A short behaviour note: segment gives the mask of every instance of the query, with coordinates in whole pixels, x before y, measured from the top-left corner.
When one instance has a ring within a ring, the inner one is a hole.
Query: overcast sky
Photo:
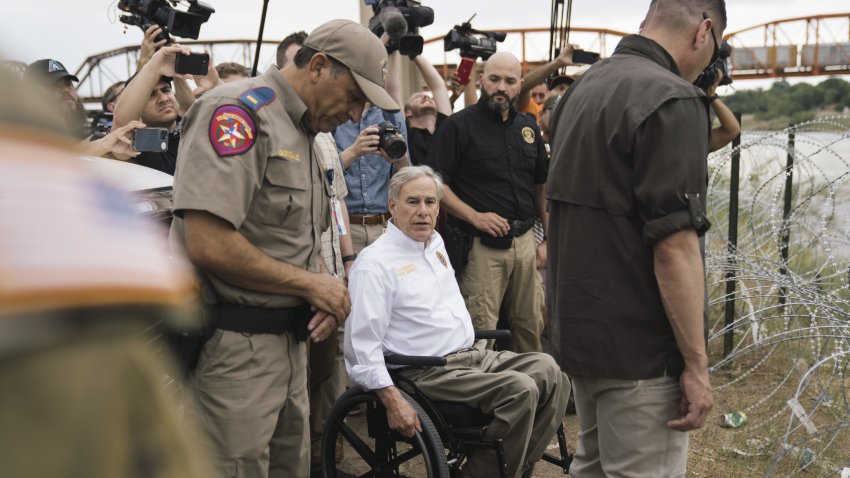
[[[43,58],[59,59],[72,72],[90,55],[123,46],[138,44],[143,36],[137,27],[129,27],[125,33],[125,25],[116,20],[116,0],[44,0],[24,1],[4,0],[3,15],[0,19],[0,57],[28,63]],[[454,25],[477,13],[473,26],[484,30],[550,26],[551,0],[424,0],[423,4],[435,10],[435,23],[420,32],[426,38],[442,36]],[[359,19],[358,0],[270,0],[264,38],[277,40],[296,30],[310,30],[322,22],[334,18]],[[727,0],[730,32],[772,20],[816,14],[850,12],[850,3],[845,0]],[[598,27],[631,32],[636,31],[648,5],[649,0],[573,0],[572,26]],[[263,0],[205,0],[217,11],[201,29],[201,39],[256,38]],[[546,35],[529,40],[527,55],[542,57],[549,53]],[[434,63],[443,63],[441,49],[435,46],[426,50],[426,54]],[[519,46],[515,39],[506,49],[517,51]],[[846,41],[847,33],[834,32]]]

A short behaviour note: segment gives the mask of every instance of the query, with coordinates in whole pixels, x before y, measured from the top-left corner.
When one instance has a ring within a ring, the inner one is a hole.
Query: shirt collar
[[[654,62],[678,76],[681,76],[678,67],[670,54],[657,42],[647,37],[635,34],[625,37],[621,40],[614,51],[614,55],[619,54],[627,54],[644,57]]]
[[[294,124],[306,130],[303,121],[307,112],[307,106],[283,77],[279,69],[275,66],[271,66],[263,73],[263,77],[271,84],[276,91],[279,100]]]
[[[387,222],[387,229],[385,234],[396,244],[402,247],[420,252],[426,250],[426,243],[414,240],[403,233],[399,228],[395,226],[392,220]],[[436,243],[436,239],[437,235],[436,231],[433,231],[427,243],[429,248]]]

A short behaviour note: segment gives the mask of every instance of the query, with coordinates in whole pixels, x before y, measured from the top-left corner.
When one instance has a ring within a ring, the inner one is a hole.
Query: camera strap
[[[394,114],[381,109],[382,114],[385,121],[392,123],[395,127],[400,128],[400,126]]]

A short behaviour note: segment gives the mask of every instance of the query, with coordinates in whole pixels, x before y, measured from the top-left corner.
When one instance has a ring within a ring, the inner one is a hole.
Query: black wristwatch
[[[357,255],[355,252],[354,254],[342,256],[342,262],[345,263],[350,261],[354,261],[357,257]]]

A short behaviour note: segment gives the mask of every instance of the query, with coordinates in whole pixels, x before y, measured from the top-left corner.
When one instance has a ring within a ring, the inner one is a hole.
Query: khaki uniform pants
[[[665,422],[677,417],[681,396],[678,380],[672,376],[645,380],[620,380],[571,377],[580,429],[577,449],[570,470],[571,478],[640,478],[685,477],[688,443],[688,433],[668,429]]]
[[[414,382],[424,395],[433,400],[459,402],[481,409],[485,413],[494,415],[494,419],[483,434],[483,438],[489,440],[502,438],[509,477],[517,477],[527,467],[540,459],[563,418],[570,390],[569,381],[549,355],[535,353],[517,354],[508,351],[496,352],[485,350],[483,341],[476,345],[476,350],[447,356],[448,362],[445,367],[417,368],[404,370],[400,373]],[[474,451],[463,470],[466,476],[491,478],[498,475],[495,454],[488,450]]]
[[[321,464],[321,445],[325,418],[338,397],[346,391],[347,374],[345,368],[342,348],[343,343],[342,339],[344,328],[341,326],[322,342],[308,344],[309,352],[309,381],[310,415],[311,457],[311,467],[315,467]]]
[[[193,378],[195,396],[203,427],[209,436],[213,446],[213,456],[222,477],[274,478],[305,478],[309,476],[309,443],[306,344],[295,340],[292,334],[247,334],[217,330],[203,348]]]
[[[350,224],[350,234],[354,252],[358,254],[368,245],[372,244],[379,237],[386,231],[386,224],[365,225],[359,224]]]
[[[459,281],[459,286],[476,329],[487,330],[497,328],[500,307],[504,301],[512,337],[512,345],[511,350],[518,353],[542,351],[541,338],[544,322],[542,310],[544,306],[544,294],[541,279],[536,267],[536,249],[533,233],[530,231],[515,239],[509,249],[496,249],[481,245],[479,237],[475,237],[467,265]]]
[[[140,334],[138,328],[119,336],[77,338],[37,351],[0,359],[0,475],[5,477],[104,478],[145,476],[152,478],[185,477],[210,477],[209,467],[201,451],[201,435],[190,421],[180,419],[176,384],[166,387],[163,378],[166,372],[161,355],[149,336]],[[123,321],[124,317],[115,316],[115,322]]]

